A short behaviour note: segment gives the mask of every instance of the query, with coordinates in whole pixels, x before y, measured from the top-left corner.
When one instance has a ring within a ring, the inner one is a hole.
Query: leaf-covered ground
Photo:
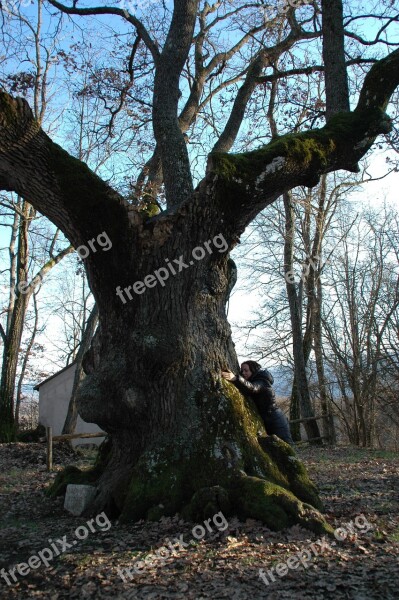
[[[89,456],[77,456],[66,448],[55,445],[55,473],[45,472],[45,450],[42,444],[2,444],[0,450],[0,564],[6,574],[18,563],[24,563],[44,549],[65,550],[45,565],[32,561],[33,568],[24,576],[15,571],[16,583],[8,573],[9,585],[0,577],[0,598],[44,598],[53,600],[72,598],[215,599],[315,599],[326,598],[362,600],[399,599],[399,454],[344,448],[299,450],[299,454],[319,488],[325,504],[327,520],[338,530],[336,539],[325,540],[296,526],[278,533],[272,532],[257,521],[240,522],[229,518],[227,528],[221,515],[208,523],[187,523],[177,517],[164,519],[159,522],[123,525],[113,522],[111,526],[103,519],[92,522],[92,533],[84,518],[70,516],[63,509],[61,500],[49,500],[43,492],[63,464],[88,464]],[[169,557],[155,556],[156,549],[170,542]],[[133,568],[145,556],[148,560],[136,574]],[[262,568],[269,585],[258,576]],[[132,579],[128,578],[125,568],[131,568]],[[205,535],[199,527],[193,531],[194,525],[202,525]],[[123,572],[125,583],[117,570]]]

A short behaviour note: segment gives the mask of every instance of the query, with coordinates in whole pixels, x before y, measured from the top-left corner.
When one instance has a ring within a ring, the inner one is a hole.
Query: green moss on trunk
[[[331,528],[319,512],[322,506],[315,487],[309,479],[304,465],[299,461],[291,447],[274,436],[259,439],[258,432],[264,432],[263,425],[251,402],[246,401],[232,384],[221,380],[211,391],[198,393],[190,402],[195,415],[202,415],[191,435],[187,436],[187,428],[182,428],[182,432],[172,435],[168,432],[142,454],[137,462],[121,476],[120,480],[115,479],[113,470],[119,466],[110,457],[112,453],[109,443],[101,448],[99,458],[94,468],[84,472],[70,467],[57,476],[50,492],[52,496],[64,493],[67,483],[80,483],[93,484],[100,488],[104,481],[108,466],[112,483],[111,495],[106,501],[119,508],[121,522],[133,522],[140,519],[155,520],[178,513],[193,521],[205,520],[220,511],[226,516],[238,515],[241,519],[258,518],[273,529],[281,529],[297,522],[317,532],[331,532]],[[119,448],[114,457],[121,456]],[[99,505],[92,509],[99,511]]]
[[[197,403],[202,408],[207,421],[201,429],[202,435],[189,447],[182,445],[179,449],[179,439],[157,446],[143,455],[133,471],[120,518],[122,522],[135,521],[142,519],[156,519],[179,512],[186,518],[195,521],[207,518],[221,510],[226,517],[236,514],[242,518],[250,517],[262,520],[272,529],[280,529],[298,522],[317,532],[332,532],[318,510],[322,508],[322,504],[304,466],[295,455],[291,447],[274,436],[267,438],[258,438],[258,430],[262,430],[263,426],[250,403],[246,402],[234,386],[223,381],[219,395],[198,396]],[[205,408],[212,404],[212,412]]]
[[[271,456],[278,466],[280,471],[284,473],[287,479],[287,483],[291,492],[303,501],[310,504],[322,512],[323,505],[318,495],[317,489],[309,477],[304,464],[295,454],[291,448],[287,448],[286,444],[276,436],[259,437],[259,443],[264,451]]]
[[[327,524],[319,512],[313,507],[300,501],[289,491],[272,483],[256,477],[244,476],[236,480],[234,488],[234,503],[238,516],[243,519],[250,516],[263,522],[272,530],[279,530],[298,523],[316,533],[333,533],[333,528]]]
[[[391,129],[390,120],[384,112],[378,108],[365,109],[339,113],[333,116],[323,128],[278,136],[268,144],[255,150],[238,154],[215,152],[209,155],[208,172],[214,177],[216,198],[222,210],[242,207],[244,201],[251,202],[259,195],[267,199],[273,192],[274,181],[280,195],[282,191],[281,175],[291,188],[297,185],[315,186],[319,181],[320,175],[328,171],[335,162],[338,168],[345,168],[351,171],[358,171],[357,162],[371,146],[378,133],[385,133]]]
[[[386,115],[380,109],[370,109],[359,111],[338,113],[332,117],[323,128],[300,133],[287,134],[282,136],[278,136],[268,144],[256,150],[238,154],[214,152],[210,156],[212,163],[212,172],[220,176],[225,181],[240,181],[241,186],[253,185],[257,177],[275,158],[282,157],[295,164],[297,168],[306,169],[312,164],[320,169],[327,165],[329,156],[335,151],[340,144],[355,144],[360,141],[368,134],[376,135],[376,131],[386,120]]]

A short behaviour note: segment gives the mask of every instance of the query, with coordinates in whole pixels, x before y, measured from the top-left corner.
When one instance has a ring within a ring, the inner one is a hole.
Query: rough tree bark
[[[342,0],[322,0],[323,59],[325,66],[326,110],[326,119],[329,120],[333,115],[342,111],[349,111],[350,107],[349,98],[349,89],[346,69],[345,44],[345,37],[343,19],[343,5]]]
[[[366,80],[356,111],[335,115],[323,129],[283,136],[257,151],[241,154],[211,153],[206,177],[191,194],[184,156],[177,172],[183,184],[179,200],[169,198],[170,210],[151,218],[128,203],[83,164],[55,145],[34,120],[26,101],[0,94],[0,187],[29,197],[33,205],[60,227],[76,248],[105,230],[114,244],[109,252],[91,253],[85,260],[89,282],[99,308],[99,326],[85,363],[86,376],[77,395],[80,416],[101,426],[110,436],[95,470],[90,475],[72,471],[56,482],[60,491],[68,481],[81,481],[91,477],[97,488],[91,511],[106,510],[119,514],[122,520],[153,518],[179,511],[194,519],[220,511],[258,518],[277,529],[297,521],[319,531],[329,529],[316,509],[322,505],[302,466],[288,446],[274,438],[258,439],[257,432],[261,425],[253,409],[230,384],[220,379],[221,368],[238,366],[225,309],[230,279],[228,255],[252,218],[284,192],[298,185],[315,186],[321,174],[338,169],[353,169],[379,133],[388,132],[391,123],[384,111],[390,96],[399,82],[399,50],[375,65]],[[174,186],[171,163],[162,155],[163,176]],[[147,277],[162,267],[169,275],[164,284]],[[147,278],[148,286],[136,294],[131,285]],[[226,247],[215,247],[222,233]],[[123,290],[124,302],[116,292],[118,287]],[[165,122],[158,126],[165,132]]]

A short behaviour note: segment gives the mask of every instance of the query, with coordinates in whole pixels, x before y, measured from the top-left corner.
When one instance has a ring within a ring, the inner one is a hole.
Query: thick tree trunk
[[[92,479],[97,491],[91,510],[114,509],[123,519],[152,518],[178,511],[194,518],[220,509],[244,517],[256,517],[275,529],[297,522],[319,529],[329,529],[315,508],[321,503],[301,464],[289,446],[273,437],[258,440],[258,429],[264,429],[254,411],[232,385],[220,379],[221,368],[238,366],[225,313],[229,279],[228,254],[253,218],[280,195],[298,185],[315,186],[321,174],[342,168],[352,170],[380,133],[389,131],[392,123],[383,111],[399,80],[399,50],[371,68],[355,112],[334,116],[323,129],[283,136],[258,150],[240,155],[215,153],[209,156],[207,177],[192,194],[181,138],[169,145],[167,139],[159,140],[170,211],[151,219],[138,211],[84,165],[54,144],[35,121],[26,102],[0,93],[0,187],[29,197],[34,206],[59,226],[74,246],[94,241],[105,230],[112,241],[112,252],[92,252],[85,261],[89,282],[99,308],[99,326],[85,364],[87,374],[78,394],[78,409],[84,420],[96,422],[109,434],[110,442],[103,450],[96,468],[90,473],[69,472],[58,478],[54,493],[70,481]],[[173,115],[178,81],[173,67],[173,97],[155,117],[158,137],[166,136],[171,122],[171,139],[179,138]],[[206,245],[222,232],[227,242],[226,250],[208,252]],[[162,78],[172,61],[164,54],[157,78],[157,91],[165,89]],[[180,9],[186,5],[194,19],[196,6],[191,0],[179,0],[174,25],[178,32]],[[169,274],[166,283],[151,276],[162,267]],[[197,246],[204,250],[204,257],[192,253]],[[186,47],[187,30],[183,31],[181,48]],[[175,170],[174,150],[182,160]],[[156,59],[158,52],[148,44]]]
[[[231,281],[231,269],[224,237],[219,235],[215,216],[208,213],[208,221],[192,219],[197,209],[193,205],[193,213],[175,221],[174,237],[153,231],[151,237],[143,236],[134,253],[141,270],[136,272],[135,279],[121,278],[120,306],[100,305],[99,326],[84,364],[87,374],[80,387],[78,395],[78,410],[84,420],[98,424],[109,433],[111,444],[104,462],[106,466],[96,481],[97,495],[90,511],[106,510],[119,515],[122,520],[151,519],[180,512],[193,520],[220,511],[258,518],[274,528],[281,528],[298,521],[319,531],[327,527],[313,507],[321,507],[316,491],[290,447],[273,436],[258,440],[258,433],[266,434],[252,403],[245,401],[233,385],[221,379],[220,370],[226,367],[236,371],[238,365],[225,308]],[[152,286],[139,295],[130,287],[138,280],[142,281],[162,267],[166,282],[148,280]],[[68,481],[81,481],[81,473],[67,474],[59,490]],[[188,265],[182,271],[175,261]],[[192,224],[188,232],[185,225],[188,221]]]

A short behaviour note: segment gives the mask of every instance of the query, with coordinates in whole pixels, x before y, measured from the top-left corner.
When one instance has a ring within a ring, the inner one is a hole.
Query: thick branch
[[[197,12],[197,0],[175,0],[172,20],[162,53],[158,61],[154,82],[153,117],[154,134],[160,151],[164,178],[166,195],[169,206],[178,204],[192,195],[193,187],[190,166],[185,139],[179,125],[178,116],[178,103],[180,94],[179,83],[181,73],[188,56],[192,40]]]
[[[208,29],[206,22],[206,17],[216,10],[216,5],[212,6],[207,3],[199,15],[200,32],[194,37],[195,45],[195,74],[188,99],[178,118],[179,126],[182,133],[186,133],[195,121],[199,111],[219,90],[241,78],[242,74],[224,82],[201,103],[201,99],[206,81],[212,75],[212,71],[218,67],[223,68],[227,61],[239,51],[254,34],[264,29],[265,23],[260,27],[254,28],[245,35],[229,50],[215,55],[205,67],[204,61],[203,48],[205,36]],[[163,177],[160,152],[158,145],[152,156],[143,169],[137,181],[137,194],[139,195],[144,192],[145,196],[155,200],[159,188],[163,182]],[[144,182],[147,178],[146,184],[144,189]]]
[[[345,59],[345,52],[344,48],[345,36],[343,21],[343,9],[342,0],[322,0],[322,21],[323,43],[323,59],[325,67],[326,109],[326,116],[327,120],[336,113],[343,111],[349,111],[350,107],[349,100],[349,92]]]
[[[222,134],[214,147],[214,152],[226,152],[230,150],[233,145],[238,133],[245,114],[245,110],[254,90],[257,85],[257,79],[261,74],[263,70],[268,63],[269,58],[267,52],[261,51],[251,66],[247,74],[246,78],[237,95],[229,118]]]
[[[385,111],[392,95],[399,84],[399,48],[386,57],[373,65],[366,77],[360,95],[356,110],[365,110],[371,108],[378,108],[383,111]]]
[[[210,193],[214,194],[224,220],[229,221],[237,233],[242,232],[248,223],[266,206],[271,203],[286,191],[300,185],[312,187],[317,184],[322,174],[341,169],[356,171],[358,162],[370,148],[378,134],[387,133],[391,128],[391,121],[384,111],[394,90],[399,84],[399,49],[375,64],[366,77],[357,108],[352,112],[344,112],[333,116],[324,128],[297,134],[290,134],[280,137],[258,150],[241,154],[212,153],[209,157],[206,184]]]
[[[118,259],[122,261],[129,256],[127,249],[132,243],[128,215],[128,205],[120,195],[88,168],[86,164],[71,156],[51,140],[43,131],[33,117],[31,109],[25,100],[21,98],[14,99],[6,93],[0,93],[0,185],[2,189],[15,192],[27,199],[38,210],[46,216],[64,232],[75,248],[96,238],[105,231],[112,243],[113,250],[106,252],[91,252],[87,260],[91,267],[117,275],[119,268]]]

